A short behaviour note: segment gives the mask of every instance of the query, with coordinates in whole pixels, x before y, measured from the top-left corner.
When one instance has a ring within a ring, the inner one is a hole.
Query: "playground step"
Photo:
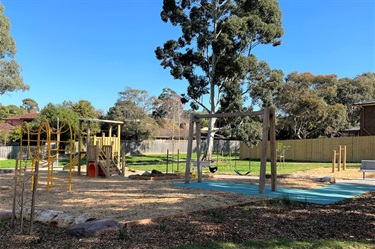
[[[109,175],[110,176],[117,175],[121,175],[121,171],[120,170],[117,166],[113,160],[111,160],[110,163],[108,171]],[[99,164],[98,164],[102,171],[103,171],[105,175],[107,170],[106,167],[106,160],[99,160]]]

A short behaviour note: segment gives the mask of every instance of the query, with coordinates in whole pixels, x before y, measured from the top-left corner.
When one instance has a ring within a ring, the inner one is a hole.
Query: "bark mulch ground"
[[[356,240],[361,239],[375,242],[375,192],[370,192],[359,196],[329,205],[319,205],[292,201],[288,199],[279,200],[259,198],[227,203],[215,207],[202,205],[198,211],[187,210],[181,214],[161,217],[151,217],[153,222],[146,224],[134,223],[130,226],[124,226],[120,229],[100,234],[96,237],[82,238],[76,238],[69,235],[66,230],[52,227],[38,223],[34,223],[34,235],[24,235],[19,233],[19,224],[16,224],[16,229],[10,229],[8,220],[0,220],[0,248],[136,248],[163,248],[206,241],[222,241],[239,243],[249,240],[265,240],[282,238],[299,240],[306,239],[351,239]],[[219,194],[213,200],[220,201],[220,193],[197,193],[202,203],[206,200],[210,200],[211,195]],[[194,196],[187,196],[195,206],[200,202],[194,202]],[[155,209],[155,205],[148,209]],[[302,181],[308,182],[308,178]]]

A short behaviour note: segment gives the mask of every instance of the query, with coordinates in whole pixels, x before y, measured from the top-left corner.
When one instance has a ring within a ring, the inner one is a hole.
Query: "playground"
[[[356,239],[374,239],[374,234],[371,230],[371,221],[374,208],[370,201],[374,199],[375,182],[372,164],[361,170],[366,170],[366,176],[356,168],[346,168],[345,158],[335,154],[332,157],[332,165],[328,164],[324,167],[281,175],[276,175],[276,142],[271,135],[271,174],[266,174],[266,148],[261,159],[259,176],[243,174],[222,175],[218,172],[208,174],[202,171],[203,163],[198,159],[193,163],[191,156],[192,144],[190,139],[187,155],[185,173],[175,178],[162,177],[132,180],[128,175],[144,173],[128,169],[120,159],[120,152],[115,150],[118,139],[105,144],[104,134],[101,140],[95,138],[92,144],[88,135],[87,149],[86,156],[86,168],[80,164],[74,167],[72,152],[68,165],[61,168],[54,163],[56,159],[50,148],[46,154],[29,152],[33,160],[32,171],[19,176],[17,172],[0,174],[1,187],[0,192],[0,210],[10,210],[15,207],[16,198],[12,198],[18,190],[15,186],[22,184],[22,201],[25,218],[34,216],[29,214],[27,209],[36,214],[34,219],[48,226],[16,219],[16,226],[21,227],[21,234],[24,226],[35,226],[38,242],[43,234],[48,233],[49,237],[40,240],[54,242],[48,245],[66,245],[66,240],[71,241],[71,247],[85,248],[97,243],[98,248],[105,248],[103,244],[119,247],[119,238],[126,241],[128,248],[164,248],[172,245],[209,240],[222,241],[240,241],[248,239],[287,238],[348,238],[348,233]],[[69,235],[65,229],[77,223],[85,223],[94,220],[111,220],[119,224],[121,228],[108,233],[77,240]],[[16,233],[8,235],[8,248],[17,248],[20,242],[28,239]],[[48,136],[55,131],[44,124],[48,128],[38,129],[38,139],[42,129]],[[47,167],[39,169],[39,162],[42,157],[48,159]],[[345,212],[355,211],[359,215],[345,217]],[[197,158],[200,158],[199,138],[197,140]],[[324,229],[334,226],[338,232],[333,235],[331,230]],[[311,233],[318,226],[323,233]],[[49,226],[57,227],[56,229],[42,230]],[[77,154],[77,163],[80,161],[81,152]],[[47,144],[52,144],[53,139],[47,139]],[[77,150],[82,152],[80,143]],[[257,225],[252,224],[256,218]],[[288,232],[283,230],[289,226]]]

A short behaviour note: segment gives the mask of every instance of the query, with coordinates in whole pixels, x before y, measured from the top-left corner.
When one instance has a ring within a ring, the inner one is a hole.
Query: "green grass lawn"
[[[164,172],[184,172],[187,164],[182,160],[186,160],[186,154],[174,155],[170,155],[167,161],[167,154],[151,154],[149,155],[138,155],[126,156],[126,164],[129,168],[138,170],[151,171],[154,169]],[[238,159],[238,155],[234,154],[230,156],[213,154],[213,158],[212,167],[218,167],[217,174],[236,174],[234,170],[236,169],[243,174],[251,171],[250,175],[259,176],[260,161],[256,161],[242,160]],[[300,171],[324,167],[330,168],[332,163],[328,162],[323,163],[319,162],[288,162],[282,163],[278,162],[277,170],[278,174],[288,174]],[[9,160],[4,160],[0,161],[0,168],[15,168],[15,160],[11,159]],[[361,163],[348,163],[347,167],[359,168]],[[69,161],[65,159],[58,162],[60,166],[66,165]],[[270,163],[267,161],[267,173],[270,173]],[[195,160],[196,158],[194,153],[191,159]],[[81,164],[85,164],[84,159]]]
[[[133,169],[150,171],[155,169],[166,173],[168,165],[168,172],[180,171],[184,172],[186,166],[185,162],[181,162],[177,163],[177,156],[171,157],[167,166],[167,159],[166,154],[160,154],[156,155],[152,155],[130,156],[126,157],[126,162],[128,167]],[[240,173],[244,174],[251,170],[250,175],[259,175],[260,161],[239,160],[237,155],[227,156],[218,155],[214,154],[212,166],[218,168],[217,174],[236,174],[234,170],[237,169]],[[277,168],[278,174],[289,174],[294,172],[324,167],[330,168],[332,163],[328,162],[323,163],[319,162],[287,162],[283,163],[277,162]],[[361,163],[347,163],[347,167],[359,168]],[[179,160],[186,159],[186,154],[180,154]],[[267,162],[267,173],[270,173],[270,162]],[[192,159],[196,159],[195,154],[194,154]]]

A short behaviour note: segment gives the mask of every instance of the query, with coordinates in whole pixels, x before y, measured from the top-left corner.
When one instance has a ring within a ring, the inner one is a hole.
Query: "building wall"
[[[361,126],[360,135],[363,136],[368,136],[375,135],[375,106],[363,106],[362,109],[363,107],[361,114]]]

